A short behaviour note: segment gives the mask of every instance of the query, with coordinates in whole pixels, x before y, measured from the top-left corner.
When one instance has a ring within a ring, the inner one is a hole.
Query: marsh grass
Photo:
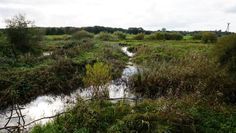
[[[219,69],[219,67],[214,60],[210,59],[206,56],[196,53],[192,53],[178,59],[164,60],[165,61],[153,62],[149,63],[146,67],[144,64],[144,69],[138,74],[133,76],[130,81],[130,88],[134,89],[134,91],[144,96],[155,98],[162,96],[166,96],[169,95],[178,97],[184,94],[192,93],[197,91],[202,94],[212,96],[210,95],[215,95],[220,93],[225,94],[229,91],[234,88],[234,82],[229,78],[225,72],[225,70]]]
[[[216,104],[214,105],[210,105],[206,102],[199,100],[197,95],[186,95],[181,98],[160,98],[156,100],[149,100],[147,99],[141,102],[136,105],[131,105],[124,101],[119,102],[115,104],[108,101],[101,101],[97,100],[85,102],[81,100],[78,101],[76,106],[68,113],[62,116],[57,118],[53,121],[44,125],[37,125],[32,131],[32,133],[55,133],[59,132],[63,133],[72,132],[83,132],[87,133],[100,132],[108,133],[115,132],[134,132],[147,133],[180,132],[186,132],[190,133],[199,132],[230,132],[235,130],[234,120],[236,120],[236,114],[231,114],[234,110],[227,107],[222,107]]]

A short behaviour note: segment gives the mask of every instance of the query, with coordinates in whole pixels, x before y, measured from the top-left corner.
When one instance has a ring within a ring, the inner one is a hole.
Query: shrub
[[[7,40],[7,37],[5,36],[6,35],[0,32],[0,57],[7,56],[8,57],[12,57],[13,56],[12,53],[11,48]]]
[[[217,35],[213,32],[203,32],[202,35],[202,41],[205,43],[215,43],[217,40]]]
[[[200,33],[195,33],[193,36],[193,40],[201,40],[202,38],[202,34]]]
[[[114,40],[113,36],[111,36],[113,35],[107,32],[100,32],[97,36],[97,38],[103,41],[109,41]]]
[[[135,40],[143,40],[145,35],[144,33],[140,33],[136,35],[132,38]]]
[[[80,30],[82,31],[79,31],[73,34],[72,37],[74,39],[80,40],[83,39],[93,38],[94,35],[93,34],[88,32],[84,30]]]
[[[183,35],[179,33],[174,33],[162,32],[164,33],[160,32],[155,32],[157,33],[153,33],[147,37],[149,38],[147,39],[154,40],[182,40],[183,39]]]
[[[122,32],[118,31],[114,32],[114,34],[117,38],[121,40],[125,40],[126,38],[126,34]]]
[[[234,35],[230,35],[220,38],[214,50],[216,55],[217,55],[218,60],[222,66],[223,66],[227,67],[228,71],[228,72],[232,77],[236,79],[236,34],[232,34]]]
[[[97,98],[97,99],[101,98],[105,98],[109,97],[109,92],[108,92],[106,84],[111,80],[110,68],[111,67],[107,65],[102,63],[95,63],[92,67],[90,64],[86,65],[86,74],[84,78],[83,79],[84,84],[91,89],[92,94],[92,98]]]
[[[153,33],[148,36],[147,39],[152,40],[165,40],[165,34],[164,33],[156,32],[157,33]]]
[[[158,32],[154,34],[156,35],[155,36],[157,40],[165,40],[165,34]]]
[[[149,40],[156,40],[155,34],[153,33],[149,35],[148,34],[146,38]]]
[[[179,33],[165,33],[165,39],[168,40],[182,40],[183,39],[183,35]]]

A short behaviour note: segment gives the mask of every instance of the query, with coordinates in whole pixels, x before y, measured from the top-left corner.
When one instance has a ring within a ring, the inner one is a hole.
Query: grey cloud
[[[236,5],[227,9],[226,8],[226,12],[231,13],[236,13]]]
[[[200,30],[204,28],[208,29],[223,28],[227,22],[232,22],[232,31],[236,31],[236,19],[234,19],[236,11],[236,0],[212,0],[208,1],[202,0],[179,0],[177,1],[169,0],[97,0],[0,0],[0,27],[4,27],[4,19],[20,13],[25,13],[27,17],[35,21],[37,26],[69,26],[67,25],[75,26],[89,26],[98,25],[120,27],[126,28],[133,26],[140,26],[148,29],[155,30],[165,27],[170,30],[178,29],[187,30]]]

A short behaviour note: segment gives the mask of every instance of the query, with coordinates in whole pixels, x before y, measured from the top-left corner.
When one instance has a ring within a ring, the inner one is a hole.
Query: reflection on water
[[[127,55],[130,57],[133,57],[134,55],[135,54],[128,51],[128,47],[122,47],[122,51]]]
[[[79,89],[66,96],[49,96],[51,95],[45,96],[40,96],[34,100],[30,102],[30,103],[23,106],[25,109],[22,110],[22,114],[25,115],[25,119],[26,123],[28,123],[34,120],[44,117],[52,116],[57,114],[58,113],[65,111],[65,109],[69,107],[74,105],[76,101],[76,99],[78,95],[85,99],[89,99],[91,95],[88,90],[84,89],[81,93],[81,89]],[[128,91],[127,85],[128,77],[136,73],[137,73],[137,67],[130,62],[129,62],[125,69],[123,71],[122,76],[120,79],[114,80],[109,83],[108,82],[109,97],[112,98],[120,98],[127,97],[131,98],[135,96]],[[4,126],[7,120],[6,118],[10,116],[10,112],[5,111],[7,112],[2,112],[0,115],[0,127]],[[127,51],[127,47],[123,47],[122,50],[125,53],[131,58],[134,54]],[[17,124],[18,119],[12,119],[9,125],[8,126],[18,125]],[[38,122],[39,123],[43,124],[49,121],[49,119],[45,119]],[[16,116],[16,114],[13,115]]]
[[[52,52],[48,51],[50,52],[43,52],[43,56],[48,56],[52,55]]]

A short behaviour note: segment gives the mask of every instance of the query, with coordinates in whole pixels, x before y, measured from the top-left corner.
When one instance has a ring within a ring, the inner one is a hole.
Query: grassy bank
[[[147,132],[157,132],[159,133],[166,132],[228,132],[235,131],[236,126],[234,122],[236,119],[236,115],[234,114],[234,110],[226,106],[222,108],[222,106],[214,104],[214,105],[205,104],[206,102],[199,100],[197,96],[192,95],[176,99],[161,98],[157,100],[146,100],[141,102],[134,106],[133,106],[128,103],[124,102],[120,102],[115,104],[105,101],[96,101],[86,102],[79,100],[76,106],[67,114],[55,119],[54,121],[47,124],[43,126],[38,125],[33,128],[32,133],[42,133],[40,132],[49,133],[55,133],[59,132],[63,133],[72,132],[80,133],[103,132],[138,132],[142,133]]]

